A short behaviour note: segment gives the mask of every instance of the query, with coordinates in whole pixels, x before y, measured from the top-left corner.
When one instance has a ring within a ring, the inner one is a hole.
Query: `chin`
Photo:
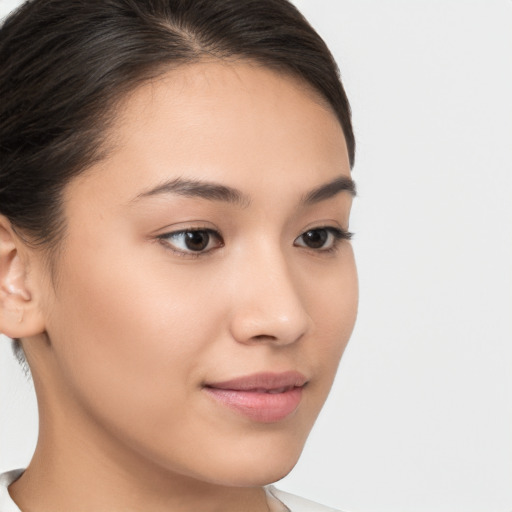
[[[280,446],[267,446],[260,450],[234,451],[235,458],[223,459],[221,463],[216,464],[215,471],[209,474],[215,475],[212,483],[236,487],[258,487],[273,483],[283,478],[290,473],[297,463],[303,448],[303,444],[291,446],[284,443]]]
[[[235,487],[259,487],[271,484],[280,480],[289,474],[298,461],[298,457],[286,464],[276,464],[275,461],[269,460],[257,466],[253,466],[238,472],[231,475],[226,475],[221,481],[216,479],[214,483],[226,486]]]

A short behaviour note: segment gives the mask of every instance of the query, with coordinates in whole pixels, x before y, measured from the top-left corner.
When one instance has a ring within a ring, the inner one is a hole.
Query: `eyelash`
[[[295,242],[309,233],[327,232],[327,237],[332,236],[331,246],[327,248],[314,248],[303,245],[298,245],[299,247],[303,247],[312,251],[325,254],[335,253],[339,248],[340,243],[344,240],[351,240],[353,236],[353,233],[348,231],[341,228],[329,226],[322,226],[318,227],[312,228],[304,232],[298,237],[294,240],[294,245],[296,245]]]
[[[224,242],[220,234],[216,231],[209,228],[195,227],[158,235],[157,239],[167,248],[180,257],[196,258],[210,254],[214,250],[224,246]],[[337,252],[339,245],[343,240],[351,240],[354,234],[338,227],[326,226],[319,226],[305,231],[294,240],[295,247],[302,247],[318,253],[323,253],[327,254]],[[209,245],[212,237],[218,240],[218,246],[213,248],[195,251],[175,248],[169,241],[188,234],[197,235],[199,233],[208,235],[207,246]],[[331,247],[325,248],[315,248],[304,245],[297,245],[296,241],[300,239],[309,233],[319,233],[322,232],[327,232],[327,237],[331,236]]]
[[[213,229],[200,227],[193,227],[185,229],[163,234],[157,237],[160,242],[169,250],[181,257],[196,258],[210,254],[214,250],[212,249],[197,251],[179,249],[174,247],[169,241],[175,238],[189,234],[207,233],[209,238],[208,243],[209,244],[211,238],[217,239],[219,241],[217,249],[224,246],[224,243],[220,234]]]

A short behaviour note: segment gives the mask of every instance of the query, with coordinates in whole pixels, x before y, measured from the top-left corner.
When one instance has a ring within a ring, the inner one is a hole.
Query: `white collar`
[[[8,491],[8,486],[20,477],[24,471],[24,469],[17,469],[1,474],[0,475],[0,512],[21,512],[17,506],[12,499]]]

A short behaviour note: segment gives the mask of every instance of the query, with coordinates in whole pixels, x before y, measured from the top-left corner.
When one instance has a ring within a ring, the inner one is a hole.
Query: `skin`
[[[33,375],[40,412],[40,435],[35,455],[27,471],[8,491],[24,512],[206,511],[267,511],[261,486],[285,476],[296,463],[307,436],[329,392],[340,359],[354,325],[357,307],[357,278],[352,248],[348,239],[316,249],[305,246],[302,234],[312,229],[348,229],[352,196],[346,190],[307,204],[302,199],[313,190],[350,173],[345,140],[337,118],[318,96],[297,80],[249,63],[204,62],[182,67],[138,88],[125,100],[106,138],[110,147],[107,157],[67,185],[63,201],[67,230],[52,280],[41,253],[24,246],[2,218],[2,330],[12,336],[21,336]],[[283,421],[256,422],[210,398],[203,385],[260,372],[297,370],[308,378],[299,407]],[[176,178],[212,182],[237,189],[244,199],[236,202],[165,192],[146,194],[150,190]],[[185,229],[207,229],[219,232],[203,253],[184,252],[181,237],[162,239],[160,235]]]

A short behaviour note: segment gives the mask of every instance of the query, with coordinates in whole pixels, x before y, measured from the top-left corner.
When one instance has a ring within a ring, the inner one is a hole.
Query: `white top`
[[[321,505],[305,499],[276,489],[272,486],[265,487],[270,512],[341,512],[332,508]],[[8,486],[21,476],[23,469],[19,469],[0,474],[0,512],[21,512],[10,496],[8,490]]]

